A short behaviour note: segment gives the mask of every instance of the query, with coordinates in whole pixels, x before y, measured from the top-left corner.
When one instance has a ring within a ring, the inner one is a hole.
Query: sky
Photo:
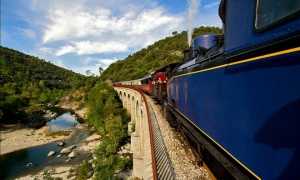
[[[222,23],[218,15],[218,7],[221,0],[107,0],[1,0],[1,46],[7,47],[16,50],[38,57],[59,66],[81,74],[86,75],[86,71],[89,70],[96,75],[99,75],[99,67],[105,69],[112,63],[118,60],[123,60],[129,55],[134,53],[161,39],[171,36],[173,31],[181,32],[187,30],[192,27],[209,26],[221,27]]]

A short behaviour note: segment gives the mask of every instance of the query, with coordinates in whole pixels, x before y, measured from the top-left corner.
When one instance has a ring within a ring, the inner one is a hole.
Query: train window
[[[147,79],[145,79],[140,82],[143,84],[147,84]]]
[[[300,1],[298,0],[257,0],[256,5],[256,11],[255,26],[256,30],[261,31],[269,28],[282,22],[283,22],[300,14]]]

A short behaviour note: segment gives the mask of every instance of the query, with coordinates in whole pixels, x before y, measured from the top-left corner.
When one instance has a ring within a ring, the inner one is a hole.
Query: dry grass
[[[49,133],[47,133],[46,136],[56,137],[57,136],[68,136],[69,135],[69,131],[62,131],[58,130],[60,131],[56,131]]]

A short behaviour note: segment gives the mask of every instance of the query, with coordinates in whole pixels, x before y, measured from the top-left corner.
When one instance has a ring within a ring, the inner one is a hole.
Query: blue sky
[[[188,10],[191,3],[197,3],[199,6],[193,9],[199,10],[193,18],[191,26],[195,27],[204,26],[212,26],[221,27],[221,21],[218,16],[218,6],[221,0],[122,0],[25,0],[1,0],[1,45],[5,47],[11,48],[28,54],[33,55],[57,65],[85,75],[85,71],[89,70],[96,75],[99,75],[99,67],[107,68],[109,65],[117,60],[122,60],[131,54],[154,43],[155,42],[168,36],[172,36],[172,31],[179,31],[188,30]]]

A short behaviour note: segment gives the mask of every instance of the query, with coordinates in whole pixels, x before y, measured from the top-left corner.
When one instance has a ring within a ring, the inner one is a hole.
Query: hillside
[[[168,64],[175,62],[180,62],[183,60],[183,56],[182,51],[188,49],[187,36],[187,31],[184,31],[176,35],[176,32],[172,32],[175,34],[173,37],[167,37],[154,43],[154,44],[142,49],[134,54],[130,55],[123,60],[119,60],[112,64],[101,74],[100,79],[104,81],[104,80],[109,79],[113,82],[129,80],[136,79],[140,78],[152,71],[154,71]],[[203,26],[194,29],[193,38],[205,34],[222,34],[222,29],[215,27],[204,27]]]
[[[39,117],[42,107],[36,105],[50,103],[53,105],[57,103],[64,96],[73,89],[80,89],[80,87],[89,87],[88,89],[93,87],[97,79],[94,77],[87,77],[57,66],[51,63],[33,56],[25,54],[15,50],[0,46],[0,124],[14,123],[19,121],[26,122],[32,117]]]
[[[71,71],[57,66],[53,64],[49,61],[49,63],[36,57],[28,55],[18,51],[11,49],[0,46],[0,54],[1,58],[0,63],[1,67],[0,76],[1,77],[0,81],[0,85],[2,86],[7,83],[11,82],[15,82],[18,87],[20,84],[28,84],[28,82],[38,81],[42,80],[46,82],[48,87],[51,88],[51,84],[54,86],[69,86],[64,82],[68,82],[68,78],[73,76],[75,73]],[[62,83],[56,83],[60,81]]]

